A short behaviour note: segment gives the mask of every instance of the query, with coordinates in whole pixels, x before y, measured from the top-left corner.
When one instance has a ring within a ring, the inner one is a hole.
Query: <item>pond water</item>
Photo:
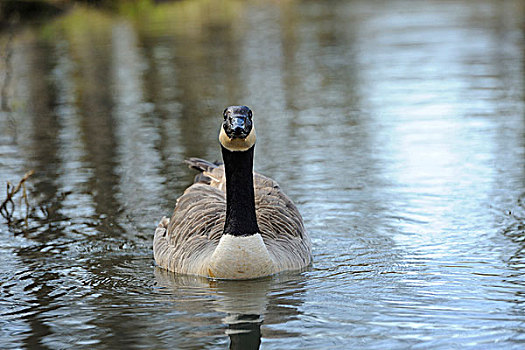
[[[345,348],[379,349],[524,348],[525,342],[525,3],[519,1],[283,1],[198,1],[120,3],[110,8],[76,6],[55,17],[6,26],[0,34],[2,110],[0,120],[0,200],[6,197],[5,181],[16,184],[28,170],[36,171],[27,181],[29,216],[20,191],[16,196],[10,225],[0,216],[0,348],[157,349],[254,349],[336,349]],[[253,108],[258,134],[254,168],[278,181],[300,210],[313,241],[314,263],[307,271],[242,282],[215,281],[171,274],[155,266],[152,254],[153,231],[160,218],[172,212],[176,199],[196,175],[181,162],[191,156],[220,160],[217,132],[224,106],[243,103]]]

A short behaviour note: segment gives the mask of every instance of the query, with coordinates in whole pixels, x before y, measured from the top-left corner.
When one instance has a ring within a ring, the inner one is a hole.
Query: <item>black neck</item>
[[[238,236],[246,236],[254,234],[259,231],[256,218],[253,176],[253,163],[254,145],[246,151],[230,151],[222,146],[222,153],[225,167],[226,179],[226,198],[227,204],[226,215],[226,219],[223,233]]]

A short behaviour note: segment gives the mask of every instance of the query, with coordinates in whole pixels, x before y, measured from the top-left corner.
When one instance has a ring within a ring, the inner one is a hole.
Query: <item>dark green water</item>
[[[525,3],[520,1],[327,1],[184,1],[111,9],[91,9],[79,6],[57,17],[5,29],[0,33],[2,110],[0,116],[0,199],[5,198],[5,181],[17,182],[28,169],[36,172],[28,181],[29,203],[33,209],[26,226],[19,193],[15,199],[14,225],[0,224],[0,348],[153,349],[250,348],[277,349],[449,349],[454,348],[521,349],[525,344]],[[193,156],[214,160],[221,157],[216,136],[224,106],[243,103],[253,108],[258,137],[255,160],[257,170],[276,179],[299,207],[314,243],[314,265],[307,271],[247,282],[219,282],[167,273],[155,267],[152,255],[153,231],[160,217],[170,214],[176,199],[196,174],[182,165],[182,159]]]

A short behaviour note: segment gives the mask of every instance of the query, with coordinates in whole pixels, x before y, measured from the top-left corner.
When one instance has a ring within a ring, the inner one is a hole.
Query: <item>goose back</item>
[[[226,182],[223,166],[195,158],[186,162],[203,173],[196,176],[196,182],[188,188],[177,201],[171,220],[163,219],[156,230],[154,240],[154,254],[157,264],[171,271],[188,274],[208,275],[206,266],[221,238],[224,226],[226,209]],[[260,233],[271,257],[275,264],[275,271],[297,270],[307,266],[311,260],[310,240],[302,222],[301,216],[295,205],[281,190],[277,182],[258,173],[254,173],[254,182],[256,215]]]

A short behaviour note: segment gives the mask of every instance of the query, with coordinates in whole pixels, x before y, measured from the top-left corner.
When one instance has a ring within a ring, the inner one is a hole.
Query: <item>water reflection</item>
[[[224,332],[229,338],[229,349],[258,349],[261,343],[261,325],[274,323],[272,315],[279,314],[279,323],[296,318],[300,313],[299,308],[302,303],[302,295],[305,291],[304,287],[305,281],[295,274],[287,274],[251,281],[229,281],[211,280],[195,276],[185,276],[172,273],[157,267],[155,271],[155,279],[163,294],[169,292],[170,298],[179,305],[180,311],[198,315],[208,313],[211,309],[225,316],[221,318],[221,322],[227,327]],[[188,299],[188,295],[199,296],[195,299]],[[280,336],[286,335],[286,331],[281,330]],[[187,336],[198,336],[197,332]],[[269,336],[273,332],[264,332]],[[203,302],[204,298],[208,302]]]
[[[523,117],[524,5],[522,1],[394,2],[278,2],[196,1],[123,3],[107,11],[78,5],[62,16],[29,26],[21,25],[0,33],[0,44],[9,54],[1,61],[2,107],[0,118],[0,180],[17,181],[28,169],[35,169],[29,197],[34,208],[27,225],[0,225],[0,261],[5,264],[0,285],[0,347],[85,348],[123,347],[164,348],[216,348],[233,347],[296,348],[356,347],[363,348],[447,348],[458,346],[519,348],[523,337],[523,257],[525,126]],[[314,242],[315,266],[303,274],[277,277],[252,283],[223,283],[171,275],[152,267],[151,240],[154,226],[162,215],[169,215],[177,198],[195,175],[181,164],[190,155],[218,160],[217,123],[224,105],[244,102],[253,108],[258,128],[255,169],[275,178],[299,206]]]

